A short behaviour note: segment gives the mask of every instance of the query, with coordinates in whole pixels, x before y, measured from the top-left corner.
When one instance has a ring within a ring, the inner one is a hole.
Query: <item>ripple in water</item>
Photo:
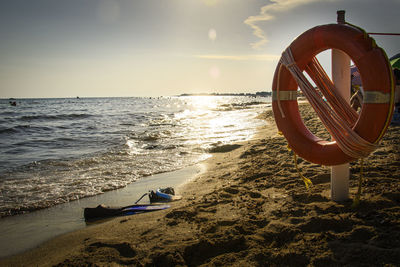
[[[18,105],[12,108],[7,101],[0,104],[0,148],[2,152],[0,156],[0,215],[5,216],[47,207],[116,189],[153,174],[175,170],[196,163],[210,156],[208,153],[213,147],[248,140],[264,122],[255,117],[269,106],[270,99],[262,98],[235,97],[199,96],[197,97],[143,98],[33,99],[17,100]]]

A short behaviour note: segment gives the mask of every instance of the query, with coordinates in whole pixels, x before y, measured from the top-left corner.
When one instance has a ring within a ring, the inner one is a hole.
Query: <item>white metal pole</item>
[[[350,101],[350,88],[351,84],[350,71],[350,57],[345,53],[340,50],[332,49],[332,78],[333,82],[341,95],[348,101]],[[331,199],[334,201],[343,201],[348,199],[349,191],[349,186],[350,166],[347,162],[346,164],[331,166]],[[338,11],[338,23],[341,24],[345,23],[344,16],[345,11]]]

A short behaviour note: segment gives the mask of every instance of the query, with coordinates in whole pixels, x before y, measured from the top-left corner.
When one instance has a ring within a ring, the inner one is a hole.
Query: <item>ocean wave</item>
[[[73,105],[66,100],[47,100],[39,101],[42,105],[21,106],[20,110],[0,124],[0,134],[3,141],[0,174],[0,212],[2,216],[26,212],[93,195],[122,187],[138,178],[156,173],[175,170],[199,161],[212,151],[229,147],[215,148],[223,144],[233,144],[248,137],[259,125],[254,119],[258,112],[265,107],[262,102],[247,102],[255,99],[212,98],[204,99],[191,98],[181,99],[160,99],[148,101],[133,98],[119,99],[82,99]],[[232,112],[224,112],[229,109],[236,110]],[[216,106],[220,111],[212,111]],[[152,107],[158,103],[158,108]]]
[[[56,139],[55,138],[55,142],[76,142],[76,139],[69,137],[60,137]]]
[[[24,133],[43,132],[47,132],[52,131],[54,130],[50,127],[42,126],[22,125],[17,125],[17,126],[6,128],[0,129],[0,135],[3,134],[13,134]]]
[[[2,112],[1,111],[0,116],[14,116],[18,115],[18,113],[14,111],[4,111],[6,112]]]
[[[17,130],[13,127],[9,128],[6,128],[0,129],[0,134],[12,134],[17,132]]]
[[[136,132],[130,133],[127,137],[128,139],[132,139],[143,142],[154,142],[168,138],[169,138],[173,135],[172,131],[167,129],[163,130],[158,130],[148,131],[146,130],[142,132]]]
[[[22,121],[34,121],[38,120],[42,121],[51,120],[62,120],[81,119],[86,119],[91,117],[94,116],[94,115],[82,113],[83,114],[70,114],[50,115],[28,115],[22,116],[18,119]]]
[[[123,122],[124,123],[120,123],[119,125],[124,126],[135,126],[136,124],[135,123],[131,123]]]
[[[147,133],[149,134],[145,134],[141,136],[136,137],[139,139],[139,140],[149,142],[156,141],[161,138],[160,134],[158,133]]]
[[[254,106],[260,105],[264,105],[268,104],[267,102],[253,101],[252,102],[234,103],[232,103],[222,104],[215,109],[213,110],[216,111],[230,111],[237,110],[250,109]]]
[[[170,160],[171,152],[163,150],[154,152],[136,154],[122,153],[119,147],[106,153],[96,153],[88,157],[68,160],[49,160],[31,163],[22,168],[15,169],[7,173],[0,174],[0,217],[24,213],[91,196],[124,187],[142,177],[178,169],[189,164],[187,160],[188,156],[173,152],[174,156],[180,158],[178,162]],[[198,158],[190,160],[197,163]]]

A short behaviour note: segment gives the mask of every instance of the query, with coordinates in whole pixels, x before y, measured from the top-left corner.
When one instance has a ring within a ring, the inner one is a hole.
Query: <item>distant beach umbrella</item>
[[[357,67],[354,65],[352,66],[351,67],[351,84],[353,85],[357,85],[361,86],[362,84],[361,77]]]
[[[359,73],[358,68],[354,65],[352,66],[351,67],[351,84],[354,85],[362,85],[361,77]],[[400,70],[400,52],[389,59],[391,65],[393,70],[396,69]]]
[[[397,58],[390,60],[391,65],[393,69],[399,69],[400,71],[400,57],[397,57]]]
[[[394,73],[395,79],[396,84],[399,85],[400,83],[400,53],[397,54],[393,56],[389,59]]]
[[[393,56],[389,59],[391,61],[395,59],[400,58],[400,53],[397,54]]]

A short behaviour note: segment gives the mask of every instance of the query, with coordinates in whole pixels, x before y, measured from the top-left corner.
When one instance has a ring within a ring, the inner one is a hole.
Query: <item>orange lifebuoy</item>
[[[347,53],[359,70],[365,94],[364,101],[359,117],[353,129],[359,136],[371,143],[378,143],[383,136],[390,122],[393,111],[393,105],[394,87],[391,67],[386,55],[382,49],[376,46],[375,41],[362,30],[352,26],[340,24],[329,24],[315,27],[305,32],[293,41],[290,46],[295,61],[301,72],[305,70],[308,63],[319,53],[328,49],[337,49]],[[336,142],[323,140],[311,133],[304,124],[300,116],[296,94],[298,86],[291,74],[280,62],[276,69],[272,86],[273,96],[273,108],[275,120],[278,128],[283,134],[287,140],[291,149],[301,157],[313,163],[330,166],[342,164],[355,160],[340,149]],[[280,107],[278,107],[278,97],[280,102]]]

